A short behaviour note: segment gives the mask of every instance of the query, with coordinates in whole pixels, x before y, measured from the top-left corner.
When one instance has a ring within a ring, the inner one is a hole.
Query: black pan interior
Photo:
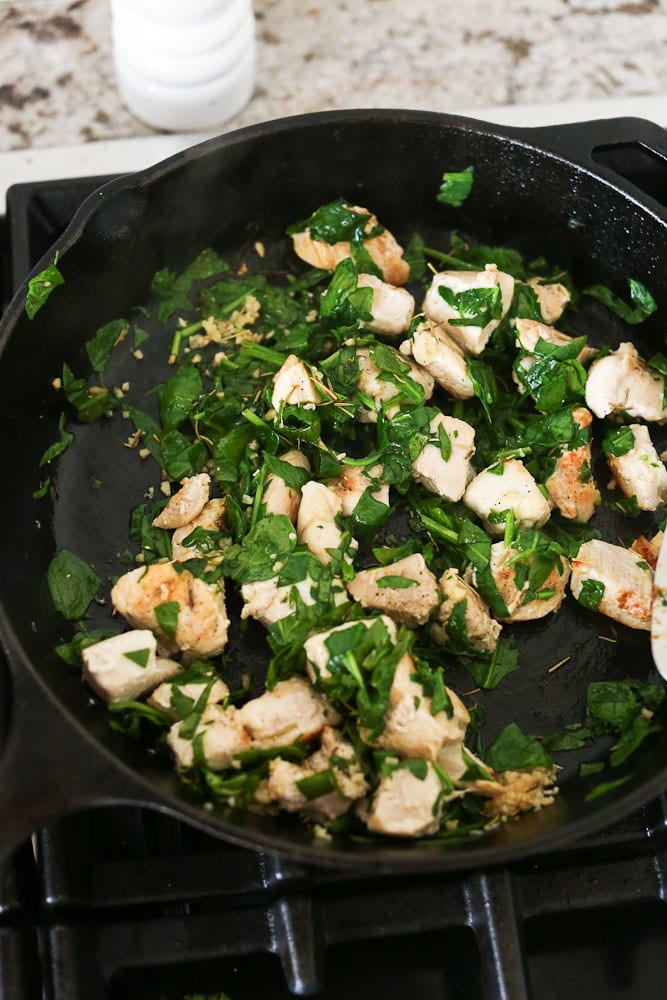
[[[7,313],[0,364],[0,457],[5,485],[0,534],[5,570],[0,580],[0,600],[11,629],[15,661],[40,677],[66,712],[84,728],[94,745],[137,772],[146,783],[146,795],[233,839],[260,844],[322,862],[456,866],[493,862],[549,845],[632,806],[667,783],[667,735],[665,731],[614,777],[633,776],[619,790],[593,802],[585,802],[586,788],[575,775],[579,757],[563,756],[562,794],[557,804],[463,847],[398,845],[312,844],[309,834],[291,821],[241,816],[227,809],[205,814],[169,768],[137,751],[108,729],[105,712],[89,698],[77,675],[55,658],[52,647],[72,634],[53,608],[46,584],[46,568],[56,549],[67,547],[89,562],[106,582],[125,570],[128,511],[157,480],[157,467],[122,446],[132,425],[118,420],[74,427],[76,442],[59,463],[55,480],[57,499],[31,499],[46,471],[38,468],[39,457],[56,438],[62,400],[50,385],[66,360],[76,375],[88,372],[84,345],[98,327],[146,302],[155,270],[184,267],[204,246],[211,246],[232,263],[248,258],[255,240],[262,240],[270,251],[262,266],[281,270],[290,258],[285,226],[339,195],[371,208],[403,243],[417,229],[431,246],[444,246],[453,227],[483,242],[515,246],[530,259],[543,255],[571,270],[580,288],[599,281],[625,296],[628,276],[644,281],[658,301],[659,312],[632,335],[643,353],[663,350],[667,283],[665,220],[607,181],[519,137],[478,123],[425,114],[372,112],[317,116],[262,126],[216,140],[131,179],[114,182],[92,197],[61,242],[61,268],[67,281],[30,323],[15,302]],[[487,712],[487,739],[513,719],[529,733],[547,734],[581,718],[586,688],[592,680],[654,677],[647,633],[631,632],[581,608],[570,599],[557,616],[517,629],[523,666],[495,691],[474,697]],[[154,337],[142,347],[146,357],[138,364],[127,350],[115,352],[106,377],[113,384],[130,381],[132,401],[145,407],[140,391],[164,377],[166,346]],[[576,314],[577,332],[589,333],[594,343],[627,339],[629,329],[590,299]],[[458,210],[435,203],[442,171],[460,169],[473,164],[476,176],[471,196]],[[232,649],[242,670],[250,663],[260,677],[264,652],[260,629],[234,630]],[[460,692],[472,688],[469,675],[452,673],[447,680]],[[109,623],[109,604],[92,609],[93,624]],[[568,655],[569,663],[551,674],[547,668]],[[653,527],[649,519],[636,523],[637,533]],[[618,529],[628,538],[628,522]]]

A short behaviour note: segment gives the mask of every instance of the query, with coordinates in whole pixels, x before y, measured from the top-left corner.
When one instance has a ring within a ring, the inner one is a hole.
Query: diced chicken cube
[[[336,517],[342,513],[342,502],[339,496],[323,484],[315,481],[309,481],[302,487],[302,495],[297,518],[297,534],[299,543],[305,544],[313,555],[325,565],[331,562],[331,550],[338,549],[342,539],[342,532],[336,521]]]
[[[181,736],[182,721],[176,721],[167,734],[167,743],[171,750],[178,770],[186,770],[194,765],[194,740],[201,736],[201,750],[208,766],[213,770],[222,770],[236,766],[235,756],[252,748],[251,739],[239,720],[239,712],[232,706],[225,708],[217,704],[209,703],[204,710],[193,737]]]
[[[571,591],[578,600],[587,581],[600,585],[595,596],[600,598],[596,608],[600,613],[634,629],[650,631],[653,582],[653,573],[649,566],[632,551],[602,540],[590,540],[582,545],[572,563]],[[591,604],[590,596],[586,604]]]
[[[309,636],[304,645],[306,657],[306,671],[311,681],[315,684],[320,680],[327,680],[331,675],[328,669],[329,653],[327,641],[333,634],[362,626],[368,628],[372,627],[378,620],[382,622],[389,638],[393,643],[397,640],[397,634],[396,625],[392,619],[384,614],[376,617],[351,621],[319,633]]]
[[[509,459],[502,462],[502,471],[495,465],[480,472],[470,483],[463,496],[463,502],[480,517],[486,530],[493,536],[498,537],[504,534],[506,522],[502,512],[513,511],[516,525],[522,529],[542,527],[550,517],[551,507],[533,477],[519,459]]]
[[[423,313],[438,324],[457,342],[462,349],[472,354],[479,355],[485,348],[493,332],[510,307],[514,292],[514,277],[499,270],[495,264],[488,264],[483,271],[446,271],[435,274],[422,306]],[[476,290],[498,288],[500,295],[499,317],[488,321],[484,326],[476,325],[459,325],[455,322],[471,315],[475,316],[475,310],[463,311],[445,300],[440,292],[441,288],[450,290],[455,296]]]
[[[470,378],[466,361],[462,350],[443,328],[429,320],[425,320],[415,330],[411,338],[400,344],[399,349],[403,355],[412,357],[451,397],[465,399],[475,396],[474,386]]]
[[[594,361],[589,370],[585,390],[586,404],[595,415],[602,418],[616,412],[625,413],[631,418],[660,423],[667,421],[667,407],[663,406],[664,390],[664,377],[657,371],[649,367],[640,356],[632,343],[624,342],[614,352]]]
[[[314,409],[321,401],[321,396],[307,366],[294,355],[290,354],[272,380],[274,386],[271,401],[273,408],[278,412],[283,405],[294,405],[301,406],[307,409]]]
[[[551,325],[560,318],[571,299],[570,293],[566,286],[558,282],[545,282],[544,278],[536,277],[530,279],[528,283],[534,290],[544,322]]]
[[[403,250],[389,230],[385,229],[379,235],[364,239],[363,246],[382,273],[384,280],[394,285],[402,285],[407,282],[410,272],[409,265],[403,258]],[[312,266],[326,270],[334,270],[338,263],[351,256],[351,247],[349,241],[341,241],[331,244],[311,238],[309,227],[301,232],[292,235],[294,249],[297,256]],[[356,213],[369,216],[365,231],[370,233],[378,226],[378,220],[368,209],[358,206],[346,206]]]
[[[439,442],[426,444],[412,464],[414,479],[422,484],[431,492],[448,500],[457,501],[461,499],[472,476],[470,461],[475,452],[475,432],[473,427],[464,421],[454,417],[439,413],[429,423],[431,435]],[[443,433],[449,453],[445,458],[439,438],[439,433]]]
[[[382,472],[382,466],[375,466],[366,473],[356,466],[342,465],[339,477],[327,482],[327,488],[341,499],[341,514],[346,517],[352,515],[360,499],[367,489],[376,485],[370,494],[372,498],[379,502],[389,506],[389,485],[385,483],[374,484],[374,480],[381,478]]]
[[[551,501],[564,517],[582,522],[588,522],[600,503],[600,494],[593,477],[591,466],[591,445],[590,440],[578,447],[564,450],[557,460],[553,471],[545,484]],[[592,414],[584,407],[575,407],[572,414],[574,422],[581,428],[588,427],[592,422]]]
[[[138,699],[166,680],[176,675],[182,669],[174,661],[156,656],[156,639],[150,630],[137,629],[116,635],[86,647],[82,652],[83,668],[83,677],[96,692],[108,703]]]
[[[270,473],[267,477],[262,499],[266,510],[267,515],[285,514],[295,525],[300,502],[300,492],[289,486],[278,474]],[[280,460],[310,473],[310,463],[306,455],[296,449],[292,449],[279,456]]]
[[[534,351],[538,340],[542,340],[546,343],[558,346],[568,346],[575,338],[563,333],[552,326],[535,320],[524,318],[516,318],[515,323],[516,343],[518,347],[530,352]],[[593,349],[585,345],[576,357],[579,362],[584,364],[598,353]]]
[[[626,497],[635,496],[640,510],[655,510],[663,504],[667,498],[667,470],[653,444],[648,429],[645,425],[631,424],[627,427],[634,440],[634,445],[629,451],[617,456],[607,452],[606,459],[614,478],[615,482]]]
[[[383,406],[389,418],[396,414],[400,408],[400,404],[390,405],[396,399],[403,400],[403,394],[401,388],[391,381],[382,377],[380,370],[375,363],[368,348],[361,348],[356,352],[360,371],[358,386],[375,404],[375,409],[361,409],[358,419],[363,423],[376,423],[378,413]],[[433,393],[434,382],[429,373],[413,362],[410,358],[402,357],[396,352],[399,361],[409,366],[409,370],[399,377],[423,389],[423,402],[429,401]]]
[[[630,548],[639,555],[640,559],[648,563],[652,570],[655,570],[660,550],[663,537],[663,531],[657,531],[650,539],[643,535],[634,540]]]
[[[225,528],[226,502],[224,498],[214,498],[206,503],[200,514],[187,524],[175,530],[172,536],[172,558],[177,562],[202,555],[197,546],[187,546],[183,544],[185,539],[197,528],[201,528],[207,531],[220,532]]]
[[[209,499],[210,483],[210,477],[206,472],[195,476],[183,479],[181,487],[169,500],[165,507],[152,522],[154,526],[169,529],[180,528],[188,524],[201,513]]]
[[[438,590],[435,576],[428,568],[421,554],[416,553],[388,565],[361,571],[347,584],[349,594],[366,609],[382,611],[396,621],[413,628],[425,624],[438,603]]]
[[[456,606],[465,601],[464,619],[468,641],[476,648],[486,652],[494,652],[501,632],[501,625],[491,617],[489,609],[480,596],[460,575],[457,569],[451,568],[445,571],[438,582],[441,600],[437,616],[437,622],[432,625],[431,634],[435,641],[445,645],[449,642],[446,627]]]
[[[273,689],[247,702],[237,711],[237,721],[247,729],[255,747],[267,748],[290,745],[296,741],[306,742],[317,736],[325,726],[335,726],[341,721],[340,717],[324,696],[316,692],[308,680],[302,676],[296,675],[287,680],[278,682]]]
[[[413,316],[415,303],[413,297],[406,289],[389,284],[373,275],[365,274],[360,274],[358,278],[358,287],[368,287],[372,289],[373,295],[371,314],[373,318],[364,324],[366,328],[375,333],[387,336],[398,336],[408,330]]]
[[[114,607],[134,628],[148,628],[156,635],[160,650],[169,653],[182,650],[196,656],[206,657],[218,655],[226,645],[229,625],[222,579],[216,584],[208,584],[182,568],[179,572],[173,563],[155,563],[145,567],[139,567],[121,576],[112,589],[111,596]],[[175,630],[168,635],[160,626],[155,609],[167,604],[173,605]]]
[[[266,627],[296,612],[297,600],[310,607],[316,602],[317,582],[309,576],[294,584],[278,585],[278,576],[264,580],[242,584],[241,589],[244,605],[241,614],[241,619],[254,618]],[[348,600],[341,578],[333,578],[331,600],[336,606]]]
[[[529,588],[529,583],[527,578],[517,585],[517,563],[521,558],[521,553],[500,541],[491,545],[490,570],[499,593],[509,613],[498,620],[505,622],[516,622],[540,619],[555,611],[560,607],[565,595],[565,588],[570,575],[570,563],[565,557],[561,557],[542,584],[538,596],[530,600],[526,600]]]
[[[229,688],[222,680],[204,677],[187,683],[163,682],[155,689],[147,700],[148,704],[170,716],[175,720],[181,719],[181,715],[173,703],[175,691],[180,695],[192,702],[193,708],[210,684],[206,703],[216,704],[224,700],[229,694]]]
[[[386,777],[382,777],[371,802],[366,819],[367,828],[372,832],[401,837],[423,837],[435,833],[439,828],[444,802],[443,788],[437,773],[432,765],[427,764],[425,777],[421,778],[404,766],[398,767]]]

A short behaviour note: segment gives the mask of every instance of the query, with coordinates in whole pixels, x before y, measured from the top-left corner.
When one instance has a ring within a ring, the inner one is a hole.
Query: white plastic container
[[[111,0],[114,65],[119,89],[124,102],[136,117],[153,127],[168,131],[200,131],[216,127],[240,111],[251,98],[254,85],[256,56],[255,25],[252,0]]]

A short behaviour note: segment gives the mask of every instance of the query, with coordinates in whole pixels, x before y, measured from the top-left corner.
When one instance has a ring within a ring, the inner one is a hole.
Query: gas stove
[[[393,876],[314,869],[270,855],[226,844],[162,814],[129,806],[82,812],[36,832],[0,872],[0,996],[5,1000],[202,1000],[276,1000],[293,996],[403,999],[407,994],[423,1000],[548,1000],[565,997],[569,1000],[663,1000],[667,978],[667,796],[662,796],[604,832],[543,857],[493,869],[453,875]],[[107,178],[97,177],[16,185],[8,192],[7,213],[0,230],[4,302],[65,226],[83,198]],[[652,178],[645,160],[627,153],[614,167],[629,176],[637,175],[665,200],[664,172]],[[0,663],[0,706],[5,701]],[[5,716],[0,711],[0,747]]]

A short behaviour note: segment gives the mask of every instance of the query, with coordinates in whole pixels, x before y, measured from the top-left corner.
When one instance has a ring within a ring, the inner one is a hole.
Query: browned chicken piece
[[[653,573],[649,565],[639,558],[635,552],[601,540],[594,539],[584,543],[573,560],[571,588],[573,595],[578,598],[586,581],[591,581],[599,585],[600,595],[597,610],[602,614],[631,628],[650,631],[653,588]]]
[[[527,577],[520,588],[516,582],[516,567],[514,560],[521,555],[516,549],[505,547],[504,542],[500,541],[491,546],[490,570],[499,593],[508,609],[508,616],[498,618],[504,622],[514,622],[540,619],[559,608],[565,596],[565,588],[570,576],[570,565],[568,559],[562,556],[560,567],[556,566],[543,582],[540,592],[544,594],[553,593],[544,599],[536,598],[526,602],[526,594],[530,587]]]
[[[310,635],[305,641],[304,646],[306,657],[306,670],[309,677],[314,684],[329,679],[331,675],[328,669],[329,655],[327,641],[333,634],[360,627],[370,628],[378,621],[382,622],[389,639],[395,642],[397,637],[397,630],[394,621],[386,615],[381,615],[373,618],[354,620],[321,632]]]
[[[551,501],[564,517],[582,522],[587,522],[600,504],[600,494],[591,471],[591,442],[589,441],[576,448],[564,450],[557,460],[553,472],[545,483]],[[586,407],[576,407],[573,411],[573,419],[579,428],[589,427],[592,422],[592,415]]]
[[[226,502],[224,498],[214,498],[208,501],[198,516],[188,523],[174,531],[172,537],[172,556],[175,562],[199,556],[201,554],[196,546],[187,546],[182,543],[197,527],[205,530],[219,532],[225,528]]]
[[[323,484],[315,481],[310,481],[303,485],[296,526],[299,543],[305,544],[313,555],[325,565],[331,562],[331,551],[337,549],[342,539],[342,532],[336,521],[336,517],[342,513],[342,502],[339,496]]]
[[[381,780],[364,817],[368,830],[390,836],[411,837],[421,837],[431,835],[438,830],[445,801],[443,787],[436,771],[431,764],[427,764],[425,777],[420,777],[406,767],[399,767]]]
[[[652,570],[655,570],[664,532],[658,531],[652,538],[648,539],[643,535],[640,536],[631,544],[630,549],[638,554],[641,560],[645,561],[650,566]]]
[[[192,522],[202,511],[209,499],[210,483],[210,476],[204,472],[195,476],[183,479],[181,487],[170,499],[158,516],[154,518],[152,523],[155,527],[170,529],[180,528]]]
[[[404,285],[409,279],[410,271],[408,263],[403,259],[403,250],[389,230],[385,229],[381,234],[364,240],[363,245],[373,261],[381,271],[383,279],[390,284],[398,286]],[[292,235],[294,249],[297,256],[313,267],[333,271],[341,261],[351,256],[351,247],[349,242],[341,241],[331,244],[314,239],[310,236],[310,231],[307,227],[304,231]],[[364,232],[372,232],[378,223],[377,219],[368,209],[358,206],[346,206],[355,212],[369,217]]]
[[[431,635],[436,642],[446,645],[448,640],[446,626],[456,606],[462,602],[466,602],[464,617],[468,641],[476,648],[486,652],[493,652],[497,646],[502,627],[491,615],[489,609],[480,596],[460,575],[454,567],[445,571],[438,582],[441,599],[436,621],[431,627]]]
[[[183,684],[176,684],[172,682],[164,682],[155,689],[147,700],[147,704],[170,716],[176,721],[182,717],[173,705],[174,691],[193,702],[193,707],[206,690],[210,686],[205,704],[216,704],[223,701],[230,693],[227,685],[222,680],[217,679],[212,682],[210,678],[202,677],[201,679]]]
[[[342,465],[339,477],[328,481],[327,488],[341,499],[341,514],[346,517],[352,515],[359,501],[366,490],[374,485],[374,481],[382,478],[382,466],[375,466],[366,473],[356,466]],[[375,500],[389,506],[389,484],[380,482],[375,484],[375,488],[370,494]]]
[[[435,274],[422,304],[422,312],[435,322],[451,336],[461,348],[471,354],[478,355],[484,350],[493,332],[509,309],[513,298],[515,282],[512,276],[499,270],[496,264],[487,264],[483,271],[466,271],[462,270],[446,271]],[[500,295],[500,315],[495,319],[491,319],[483,326],[472,324],[464,325],[460,322],[465,318],[458,308],[445,300],[440,292],[441,287],[456,295],[474,290],[498,288]]]
[[[324,726],[335,726],[341,722],[340,717],[324,696],[316,692],[308,680],[300,675],[295,675],[287,680],[278,682],[273,689],[247,702],[237,711],[237,720],[245,727],[256,749],[286,746],[298,740],[306,742],[320,734]]]
[[[474,386],[468,372],[467,363],[463,351],[445,330],[427,318],[416,327],[411,338],[401,343],[398,350],[405,356],[411,356],[417,364],[435,380],[451,397],[464,399],[475,396]]]
[[[156,656],[156,640],[151,631],[146,629],[136,629],[106,638],[82,649],[83,677],[99,696],[109,703],[138,699],[181,671],[180,665],[172,660]]]
[[[267,515],[285,514],[295,525],[300,502],[300,492],[291,487],[278,474],[270,473],[267,477],[262,499],[266,510]],[[296,449],[291,449],[278,457],[283,461],[295,467],[310,472],[310,463],[307,457],[300,451]]]
[[[376,423],[379,411],[384,405],[387,416],[391,419],[399,410],[399,404],[391,405],[393,400],[402,398],[401,388],[389,379],[383,378],[380,370],[375,363],[368,348],[360,348],[357,352],[360,373],[358,383],[358,388],[373,400],[375,408],[371,410],[364,408],[359,411],[358,418],[362,423]],[[410,367],[401,377],[421,387],[424,393],[423,399],[424,403],[431,398],[434,388],[434,380],[428,372],[410,359],[395,352],[399,361]],[[387,348],[390,352],[394,348]]]
[[[463,496],[463,502],[479,516],[486,531],[495,538],[504,535],[506,524],[503,515],[509,510],[514,511],[515,521],[522,529],[542,527],[550,517],[551,507],[535,480],[524,464],[519,459],[507,459],[501,465],[497,464],[481,471],[469,483]]]
[[[632,418],[661,423],[667,422],[667,408],[664,404],[665,378],[662,374],[648,365],[631,342],[622,342],[615,351],[594,361],[589,370],[586,383],[585,397],[588,408],[599,418],[621,411]]]
[[[372,289],[373,293],[371,313],[372,320],[365,322],[364,326],[372,332],[391,337],[399,336],[408,330],[413,316],[415,303],[412,295],[405,289],[385,282],[373,275],[365,274],[360,274],[358,278],[358,287],[362,288],[367,287]]]
[[[474,473],[471,466],[471,460],[475,452],[475,432],[473,427],[465,421],[439,412],[429,423],[430,433],[437,443],[427,442],[412,463],[413,476],[416,481],[421,483],[431,492],[448,500],[457,501],[461,499]],[[440,438],[441,432],[449,443],[449,456],[444,458]]]
[[[560,318],[571,299],[570,293],[564,284],[557,282],[545,282],[544,278],[534,277],[528,282],[535,292],[544,322],[551,325]]]
[[[319,373],[310,371],[306,365],[295,355],[290,354],[273,378],[273,389],[271,400],[273,408],[277,411],[284,405],[297,405],[309,409],[314,409],[322,400],[322,396],[317,387],[313,376]]]
[[[516,342],[517,346],[532,352],[540,339],[547,343],[559,346],[565,346],[571,343],[575,338],[560,331],[554,327],[536,320],[521,318],[517,318],[515,322]],[[579,362],[584,364],[597,354],[596,350],[585,345],[576,357]]]
[[[235,755],[251,749],[251,739],[239,719],[239,712],[232,706],[225,708],[219,704],[209,703],[204,710],[196,730],[192,737],[181,736],[182,720],[176,721],[167,734],[167,744],[171,750],[178,770],[186,770],[194,765],[194,739],[201,736],[201,750],[208,766],[213,770],[222,770],[235,766]]]
[[[416,553],[388,565],[360,571],[346,584],[350,596],[361,604],[363,608],[382,611],[395,621],[413,628],[425,624],[438,603],[438,590],[435,576],[428,568],[421,554]],[[392,578],[396,578],[399,582],[392,585]]]
[[[637,505],[640,510],[652,511],[662,506],[667,498],[667,469],[658,454],[646,426],[638,424],[631,424],[626,427],[632,435],[633,446],[622,455],[606,454],[606,459],[615,483],[626,497],[636,497]]]
[[[225,605],[225,598],[222,578],[214,585],[208,584],[185,570],[177,571],[174,564],[170,562],[153,564],[135,569],[121,576],[112,589],[111,599],[115,608],[135,628],[148,628],[156,635],[159,650],[168,654],[182,650],[194,656],[209,657],[217,655],[226,647],[229,623]],[[155,608],[172,603],[176,605],[175,632],[169,635],[160,627]]]

